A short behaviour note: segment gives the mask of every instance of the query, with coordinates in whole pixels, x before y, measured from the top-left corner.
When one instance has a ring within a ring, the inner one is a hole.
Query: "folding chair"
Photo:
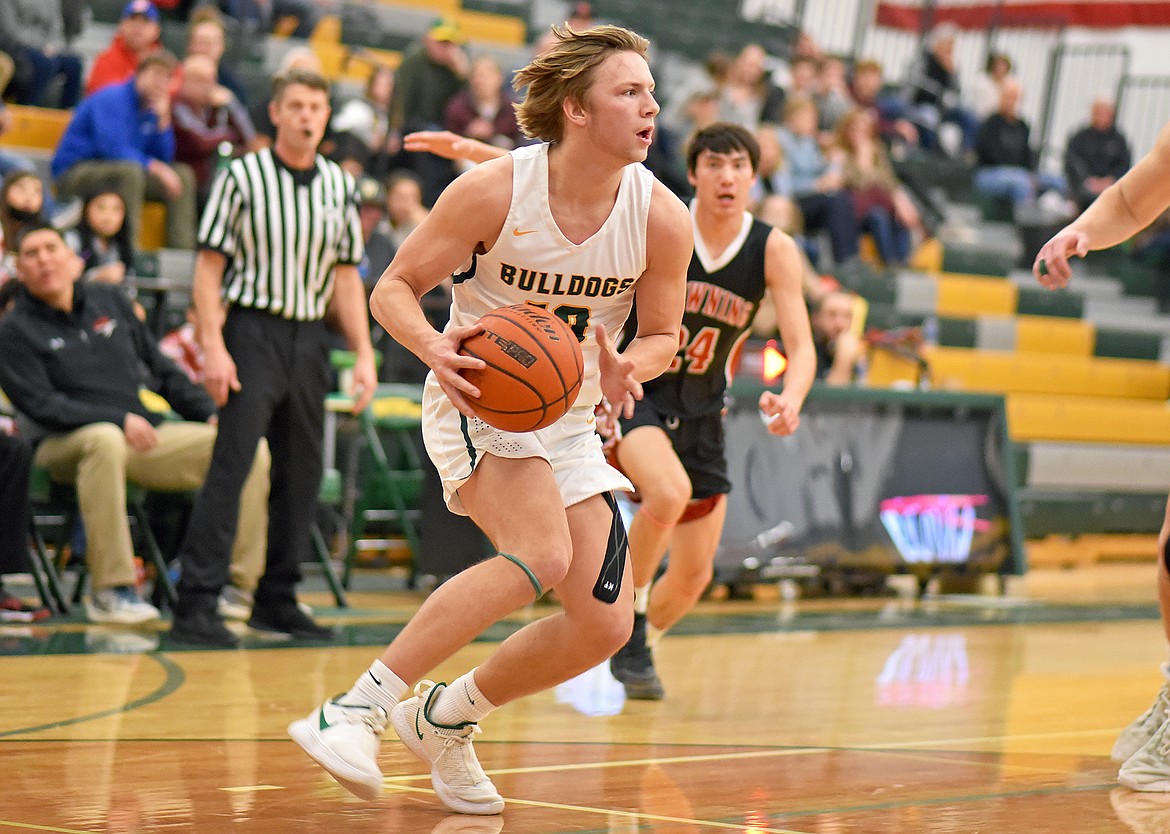
[[[382,385],[374,404],[359,416],[361,439],[364,447],[349,532],[350,538],[342,584],[348,589],[360,542],[371,522],[395,526],[407,541],[412,553],[411,583],[414,579],[413,559],[420,551],[417,523],[419,512],[418,504],[423,477],[419,455],[414,438],[421,424],[421,417],[413,413],[394,413],[394,409],[379,406],[393,405],[392,400],[417,402],[419,392],[416,386],[396,386]]]
[[[348,608],[348,602],[344,591],[343,582],[339,580],[335,569],[333,557],[317,520],[314,520],[311,530],[311,541],[315,556],[322,569],[324,576],[338,608]],[[340,510],[343,502],[342,474],[335,468],[325,470],[319,494],[319,504]],[[344,569],[344,576],[348,578],[348,566]]]
[[[53,481],[44,469],[34,466],[30,482],[30,498],[33,508],[34,552],[38,567],[46,574],[48,589],[58,603],[64,606],[64,598],[60,596],[60,571],[67,566],[60,563],[60,556],[64,551],[64,544],[80,515],[76,492],[73,485]],[[168,564],[151,528],[146,503],[148,491],[134,483],[127,483],[126,497],[127,513],[134,522],[145,554],[155,570],[155,597],[173,607],[177,600],[177,592],[169,575]],[[47,543],[40,531],[42,524],[37,520],[49,518],[58,523],[54,549],[58,555],[57,564],[48,555]],[[82,563],[72,597],[73,604],[80,602],[88,572]]]

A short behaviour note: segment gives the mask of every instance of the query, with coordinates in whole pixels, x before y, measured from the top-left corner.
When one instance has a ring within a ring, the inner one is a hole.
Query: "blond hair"
[[[560,141],[564,128],[562,104],[568,98],[583,104],[593,81],[597,67],[613,54],[629,51],[646,58],[649,41],[628,29],[610,25],[601,25],[579,32],[567,26],[553,26],[552,31],[556,41],[552,48],[518,71],[513,80],[515,90],[527,89],[524,100],[516,105],[517,121],[526,136],[548,142]]]

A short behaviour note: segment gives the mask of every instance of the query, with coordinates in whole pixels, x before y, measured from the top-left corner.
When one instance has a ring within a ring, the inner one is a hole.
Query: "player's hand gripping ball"
[[[545,428],[560,418],[573,404],[581,387],[584,367],[580,344],[569,326],[557,316],[541,308],[524,304],[493,309],[479,319],[485,330],[464,340],[459,353],[482,359],[487,365],[482,370],[464,369],[461,374],[480,390],[480,398],[466,397],[476,415],[488,424],[505,431],[524,432]]]

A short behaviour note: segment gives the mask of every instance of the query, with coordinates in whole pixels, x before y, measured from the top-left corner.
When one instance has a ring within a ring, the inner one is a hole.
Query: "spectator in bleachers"
[[[174,160],[189,166],[193,172],[200,207],[205,202],[214,172],[219,148],[222,143],[230,144],[232,157],[256,148],[256,133],[248,113],[230,90],[217,82],[215,63],[206,55],[192,55],[183,62],[180,87],[172,103],[175,149]]]
[[[439,19],[434,22],[417,47],[407,54],[400,65],[391,108],[391,128],[401,133],[441,129],[447,105],[463,87],[470,68],[469,60],[462,46],[466,39],[462,29],[453,21]],[[428,153],[408,154],[410,166],[422,182],[424,204],[431,205],[454,176],[454,166],[450,161]]]
[[[817,92],[818,82],[817,77],[820,58],[802,55],[793,57],[789,64],[789,82],[785,89],[789,98],[806,98],[814,100]]]
[[[908,115],[918,128],[922,146],[931,150],[941,150],[939,130],[942,125],[948,123],[956,125],[961,133],[961,151],[968,152],[973,148],[979,123],[974,114],[963,106],[955,60],[957,29],[953,24],[943,23],[931,30],[927,37],[927,48],[912,65],[905,83],[904,96],[909,107]]]
[[[741,125],[753,132],[762,123],[778,123],[782,117],[786,92],[773,82],[767,66],[768,55],[760,44],[747,44],[732,62],[721,85],[720,120]]]
[[[595,19],[591,3],[586,0],[582,0],[579,2],[575,2],[569,17],[568,17],[565,24],[575,31],[582,31],[595,25]]]
[[[813,97],[818,113],[818,129],[822,135],[832,141],[832,135],[841,119],[855,107],[849,87],[845,61],[840,55],[825,55],[817,66],[817,73]]]
[[[980,125],[975,149],[977,162],[973,185],[980,191],[991,196],[1008,198],[1016,206],[1035,201],[1038,194],[1048,190],[1059,192],[1064,188],[1063,178],[1058,175],[1037,171],[1038,156],[1030,143],[1030,129],[1027,123],[1019,114],[1022,89],[1018,81],[1009,79],[1001,87],[1000,107]]]
[[[887,146],[899,152],[907,146],[919,145],[919,133],[913,123],[905,117],[906,109],[905,103],[897,95],[886,93],[882,66],[877,60],[865,59],[855,63],[851,87],[853,99],[857,106],[869,111],[877,122],[879,133]]]
[[[817,361],[816,379],[830,385],[848,385],[858,380],[864,373],[865,351],[862,342],[853,331],[854,297],[852,293],[834,289],[812,303],[810,319]]]
[[[363,159],[363,168],[376,178],[384,177],[390,168],[392,159],[401,151],[401,137],[390,129],[390,103],[395,89],[395,73],[391,67],[380,64],[374,66],[366,83],[363,95],[344,102],[336,111],[331,119],[330,128],[337,151],[333,157],[359,151]]]
[[[97,56],[86,84],[85,92],[87,96],[105,87],[124,82],[134,76],[142,60],[147,56],[161,50],[161,25],[158,11],[149,0],[130,0],[125,7],[115,35],[109,47]]]
[[[1070,137],[1065,153],[1064,170],[1070,195],[1080,211],[1085,210],[1104,190],[1123,176],[1131,166],[1131,154],[1127,139],[1115,126],[1115,106],[1110,99],[1098,98],[1092,101],[1089,124]]]
[[[869,233],[873,238],[880,257],[887,267],[899,268],[906,265],[910,257],[914,234],[922,232],[922,220],[915,205],[895,174],[885,150],[877,135],[876,125],[869,111],[856,108],[842,119],[837,129],[837,143],[843,154],[843,172],[844,182],[852,197],[855,215],[861,231]]]
[[[188,23],[186,53],[184,57],[201,55],[211,59],[216,69],[216,79],[219,85],[229,90],[240,104],[246,107],[248,103],[243,84],[236,74],[224,63],[223,58],[226,48],[226,29],[217,9],[212,6],[202,6],[193,12]]]
[[[815,104],[805,97],[789,100],[786,106],[784,124],[778,132],[791,188],[791,196],[798,205],[803,216],[806,236],[822,231],[828,232],[834,261],[839,265],[855,258],[858,254],[859,234],[850,195],[844,188],[841,153],[832,149],[827,156],[820,146],[817,135],[817,114]]]
[[[116,188],[98,188],[85,199],[75,233],[67,236],[75,251],[83,261],[82,280],[122,286],[133,275],[135,255],[131,228],[127,221],[125,201]]]
[[[185,164],[174,164],[175,142],[169,94],[170,78],[178,62],[166,51],[148,54],[131,80],[108,87],[84,99],[75,111],[52,160],[51,168],[59,195],[78,196],[91,192],[98,184],[114,183],[125,199],[129,224],[136,235],[140,232],[143,201],[149,199],[166,202],[166,245],[175,248],[194,248],[196,218],[196,192],[193,171]]]
[[[38,176],[30,170],[17,169],[6,176],[0,186],[0,285],[16,277],[16,263],[13,249],[23,230],[32,224],[44,222],[44,185]]]
[[[118,288],[76,281],[82,265],[56,229],[42,224],[26,231],[18,244],[18,268],[22,289],[11,312],[0,323],[0,383],[18,412],[22,432],[36,447],[34,461],[55,479],[75,484],[87,539],[86,555],[93,588],[85,606],[90,619],[97,622],[139,623],[160,618],[158,610],[141,598],[137,588],[125,493],[127,478],[149,489],[184,492],[198,489],[205,478],[216,434],[213,400],[158,351],[155,341]],[[264,449],[256,454],[240,504],[241,525],[232,556],[253,575],[264,560],[267,525],[268,454]],[[139,392],[142,366],[146,367],[159,392],[184,421],[167,421],[144,406]]]
[[[521,143],[523,138],[517,122],[512,98],[504,87],[504,75],[497,61],[489,56],[482,56],[473,61],[466,87],[454,96],[445,109],[444,118],[445,127],[452,132],[509,150]]]
[[[65,109],[73,108],[80,98],[82,66],[81,59],[66,50],[64,22],[60,0],[4,0],[0,5],[0,30],[3,34],[6,46],[18,68],[13,99],[20,104],[46,107],[55,106]],[[57,82],[60,78],[60,92],[55,97]]]
[[[387,184],[387,213],[384,229],[389,236],[396,250],[401,247],[406,238],[427,216],[428,210],[422,202],[422,187],[417,177],[409,171],[399,171],[391,175]]]
[[[1012,77],[1012,61],[1005,53],[993,52],[988,56],[984,71],[974,78],[970,93],[971,110],[980,121],[984,120],[998,109],[1000,101],[1000,94],[1003,82]]]
[[[388,227],[384,223],[387,211],[387,197],[385,188],[380,181],[371,177],[363,177],[357,183],[357,192],[359,203],[359,214],[365,243],[363,259],[357,269],[368,292],[377,282],[396,254],[397,248],[390,236]]]

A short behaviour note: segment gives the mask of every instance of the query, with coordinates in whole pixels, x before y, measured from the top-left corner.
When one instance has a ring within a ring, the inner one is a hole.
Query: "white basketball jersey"
[[[646,268],[646,233],[654,176],[639,163],[625,166],[614,209],[598,231],[580,245],[569,241],[556,225],[549,204],[548,144],[538,144],[511,151],[514,173],[511,205],[499,237],[492,249],[477,257],[469,270],[454,277],[451,325],[470,325],[491,309],[526,302],[546,308],[566,321],[581,340],[584,359],[584,380],[575,406],[596,405],[601,398],[598,364],[598,348],[592,329],[596,323],[604,324],[611,338],[617,340],[631,309],[635,283]]]

